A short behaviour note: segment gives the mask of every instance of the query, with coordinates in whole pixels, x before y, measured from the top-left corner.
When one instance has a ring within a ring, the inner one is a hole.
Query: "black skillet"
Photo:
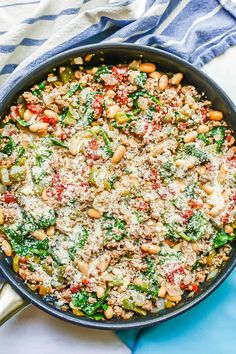
[[[80,56],[84,58],[88,54],[95,54],[89,63],[90,66],[96,66],[103,63],[110,64],[126,63],[136,59],[141,59],[145,61],[155,63],[158,69],[167,72],[182,72],[184,75],[184,82],[194,85],[200,92],[204,92],[212,102],[214,109],[222,111],[225,119],[233,130],[236,131],[236,109],[233,103],[214,81],[213,81],[205,74],[183,60],[169,53],[156,49],[143,46],[128,44],[102,44],[98,45],[85,46],[77,49],[73,49],[60,54],[48,60],[37,67],[25,76],[21,80],[10,93],[6,94],[3,101],[0,105],[0,115],[6,113],[9,108],[20,93],[45,78],[46,74],[54,67],[68,63],[72,58]],[[202,301],[218,287],[228,276],[233,269],[236,263],[236,246],[234,242],[232,251],[230,255],[230,259],[223,267],[220,273],[211,282],[207,282],[202,285],[200,291],[193,298],[184,300],[174,308],[162,310],[158,315],[154,314],[149,314],[145,317],[135,317],[130,320],[114,319],[107,321],[97,321],[84,317],[77,317],[71,313],[62,311],[47,302],[41,297],[30,290],[24,283],[18,274],[14,273],[12,269],[12,259],[7,257],[0,250],[0,268],[6,279],[7,283],[0,296],[0,323],[4,321],[21,308],[31,303],[50,314],[64,320],[75,324],[98,329],[107,329],[112,330],[123,329],[140,328],[163,322],[177,316],[190,309]]]

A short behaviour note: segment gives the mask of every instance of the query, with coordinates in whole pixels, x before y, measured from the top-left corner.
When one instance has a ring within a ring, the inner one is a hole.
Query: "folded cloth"
[[[175,54],[200,67],[222,53],[228,48],[236,43],[236,7],[231,0],[211,0],[205,1],[191,0],[66,0],[51,1],[47,0],[1,0],[0,5],[0,82],[2,86],[0,92],[0,101],[26,73],[30,72],[35,66],[49,58],[63,51],[83,45],[104,41],[137,43],[160,48]],[[189,353],[193,354],[197,353],[234,354],[236,346],[236,337],[233,332],[236,321],[236,312],[233,301],[233,297],[236,286],[236,274],[234,274],[209,298],[195,309],[173,320],[159,326],[139,331],[118,332],[118,334],[130,347],[134,353],[157,353],[168,354]]]

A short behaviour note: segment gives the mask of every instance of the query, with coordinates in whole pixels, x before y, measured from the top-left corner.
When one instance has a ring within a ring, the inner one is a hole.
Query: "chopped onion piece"
[[[165,303],[163,298],[161,298],[157,300],[157,305],[159,310],[161,310],[165,308]]]
[[[209,273],[207,277],[207,281],[208,281],[212,279],[218,274],[219,270],[217,269],[218,268],[214,269],[210,272]]]

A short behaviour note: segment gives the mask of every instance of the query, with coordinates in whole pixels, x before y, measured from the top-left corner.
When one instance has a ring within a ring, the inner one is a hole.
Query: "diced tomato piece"
[[[155,191],[156,190],[160,188],[160,183],[156,181],[156,182],[153,183],[152,187]]]
[[[22,256],[19,257],[19,262],[24,264],[27,263],[28,263],[28,259],[26,257]]]
[[[103,109],[102,102],[103,104],[103,96],[99,94],[95,94],[97,95],[94,95],[94,98],[92,103],[92,107],[94,111],[94,118],[97,119],[101,116]]]
[[[24,274],[19,273],[22,279],[25,280],[26,280],[26,275]]]
[[[166,275],[167,280],[173,285],[175,284],[174,280],[175,274],[177,274],[184,275],[185,273],[185,272],[182,266],[181,266],[172,272]]]
[[[115,91],[116,89],[116,85],[110,85],[105,83],[104,86],[105,84],[105,88],[108,92],[108,90],[112,90]]]
[[[116,102],[122,105],[127,105],[128,101],[128,97],[126,93],[125,95],[125,92],[121,90],[118,90],[114,98]]]
[[[57,119],[53,117],[51,117],[43,116],[40,120],[45,123],[47,123],[53,127],[54,128],[55,128],[57,123]]]
[[[165,200],[167,196],[167,194],[165,193],[160,193],[159,191],[159,195],[162,200]]]
[[[232,195],[229,199],[235,202],[236,202],[236,194]]]
[[[125,67],[118,67],[114,66],[112,69],[112,73],[116,78],[118,82],[121,82],[126,80],[127,78],[127,70],[129,70]]]
[[[229,162],[229,163],[232,168],[236,168],[236,157],[234,157],[230,159]]]
[[[143,210],[147,210],[149,207],[149,203],[145,201],[140,201],[137,206],[138,209]]]
[[[65,188],[61,183],[61,180],[59,174],[55,174],[52,179],[52,184],[55,189],[56,193],[55,192],[58,201],[61,201],[63,190],[64,192]]]
[[[158,131],[162,131],[162,125],[160,124],[155,123],[157,122],[152,122],[151,124],[152,128],[152,132]]]
[[[71,300],[71,296],[66,296],[65,299],[67,303],[68,301],[68,304]]]
[[[162,119],[167,115],[168,111],[167,107],[165,106],[161,107],[160,106],[161,117]]]
[[[12,193],[7,191],[4,195],[4,199],[5,203],[12,203],[16,202],[16,200],[13,194]]]
[[[175,246],[175,242],[172,241],[168,239],[166,241],[165,239],[165,244],[166,244],[171,247]]]
[[[67,136],[65,133],[62,133],[58,136],[61,141],[62,141],[66,140]]]
[[[12,109],[17,116],[19,116],[19,109],[21,105],[19,105],[12,108]]]
[[[179,274],[184,275],[185,273],[185,271],[183,267],[181,265],[175,272]]]
[[[37,115],[42,113],[43,109],[41,105],[37,104],[27,104],[27,109],[31,111],[32,113],[37,114]]]
[[[185,210],[181,212],[181,216],[183,217],[184,221],[184,223],[188,222],[188,220],[192,217],[193,213],[193,211],[191,210]]]
[[[82,288],[82,285],[80,284],[74,284],[70,286],[70,289],[71,293],[75,293],[79,292]]]
[[[173,285],[175,284],[174,279],[174,273],[169,273],[171,274],[167,274],[166,277],[169,282]]]
[[[206,121],[207,119],[207,109],[204,107],[203,106],[200,110],[200,111],[202,115],[203,121]]]
[[[180,284],[180,289],[184,290],[189,287],[183,283]]]
[[[149,173],[149,180],[154,181],[157,179],[157,171],[153,169],[154,170],[150,170]]]
[[[188,203],[189,206],[196,209],[201,209],[202,207],[202,203],[199,203],[194,200],[189,200]]]
[[[208,162],[210,163],[205,164],[206,170],[208,171],[212,171],[213,167],[212,163]]]
[[[197,284],[193,283],[192,285],[191,283],[192,289],[196,294],[198,292],[199,288]]]
[[[86,182],[81,181],[80,184],[84,189],[85,192],[88,191],[89,187],[89,184]]]
[[[98,148],[98,143],[96,139],[94,139],[90,141],[89,144],[90,149],[95,150],[99,149]]]
[[[176,194],[175,190],[173,190],[173,189],[169,187],[170,188],[167,188],[169,194],[174,195]]]
[[[82,284],[86,286],[89,284],[89,280],[87,279],[82,279]]]
[[[189,124],[187,123],[182,123],[178,125],[179,130],[184,131],[188,128]]]
[[[60,184],[61,183],[61,179],[58,173],[54,175],[52,179],[52,182],[53,186],[56,186]]]
[[[223,216],[222,221],[222,222],[224,225],[227,224],[229,217],[229,213],[227,213]]]
[[[100,156],[94,153],[92,153],[86,150],[85,153],[88,158],[94,161],[98,160],[100,157]]]

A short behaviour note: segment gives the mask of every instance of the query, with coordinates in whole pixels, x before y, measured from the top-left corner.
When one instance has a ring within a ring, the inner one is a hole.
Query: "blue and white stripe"
[[[139,43],[164,49],[177,55],[200,67],[216,56],[221,54],[229,47],[236,44],[236,4],[229,0],[210,0],[206,1],[192,0],[53,0],[3,0],[0,4],[0,84],[4,83],[0,93],[0,100],[6,94],[25,73],[30,71],[38,64],[58,53],[74,47],[103,41]]]

